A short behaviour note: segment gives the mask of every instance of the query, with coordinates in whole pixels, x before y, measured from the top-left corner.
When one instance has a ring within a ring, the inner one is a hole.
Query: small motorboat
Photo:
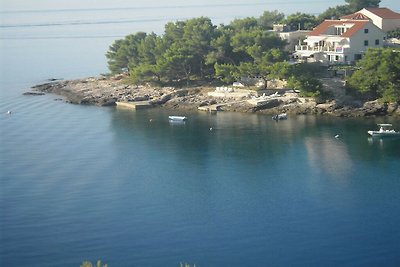
[[[276,120],[276,121],[280,120],[284,120],[288,118],[286,113],[280,113],[282,114],[278,114],[272,117],[272,119]]]
[[[169,120],[172,121],[180,122],[188,120],[187,119],[187,117],[185,116],[169,116]]]
[[[392,124],[378,124],[379,128],[379,130],[372,130],[368,131],[368,134],[373,137],[387,137],[400,136],[400,132],[399,131],[395,131],[392,127]]]

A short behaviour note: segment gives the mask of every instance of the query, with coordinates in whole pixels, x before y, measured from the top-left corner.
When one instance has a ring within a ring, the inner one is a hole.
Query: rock
[[[131,101],[146,101],[150,99],[148,95],[144,95],[146,96],[139,96],[133,97]]]
[[[116,101],[113,99],[109,99],[111,100],[104,100],[103,102],[99,102],[98,105],[101,106],[114,106],[116,105]]]
[[[164,95],[161,97],[157,99],[155,99],[149,102],[151,102],[151,104],[157,105],[161,105],[165,103],[171,99],[172,98],[171,94],[167,94],[169,95]]]
[[[365,102],[363,106],[360,110],[362,113],[363,111],[364,116],[379,115],[386,115],[387,113],[387,106],[388,105],[379,103],[378,100],[373,100],[375,101],[371,101]]]
[[[37,92],[27,92],[26,95],[41,95],[45,93],[52,93],[63,96],[67,103],[83,104],[103,106],[111,106],[116,105],[115,101],[148,101],[152,104],[169,108],[189,110],[197,110],[199,106],[205,106],[224,103],[229,104],[222,107],[222,109],[227,111],[248,112],[255,112],[273,114],[285,112],[293,114],[331,114],[342,117],[375,116],[387,115],[400,116],[400,110],[397,104],[382,104],[377,101],[372,101],[364,103],[355,103],[354,100],[344,101],[334,101],[323,103],[318,103],[314,100],[310,98],[303,98],[294,93],[286,93],[282,96],[255,102],[257,104],[248,103],[249,96],[240,99],[227,97],[217,98],[207,95],[214,88],[201,87],[185,88],[179,89],[171,87],[155,87],[151,85],[141,85],[137,86],[127,85],[124,74],[113,77],[89,78],[85,79],[50,82],[32,87]]]
[[[319,110],[319,112],[323,113],[327,112],[331,112],[335,110],[337,106],[337,105],[336,101],[332,101],[330,102],[321,104],[317,104],[316,107],[317,110]]]
[[[26,92],[24,93],[23,94],[23,95],[36,96],[45,95],[45,93],[41,92]]]
[[[335,112],[336,110],[340,108],[340,107],[335,100],[324,103],[318,104],[315,107],[315,112],[318,114],[322,114],[327,113],[331,114]]]
[[[31,88],[41,92],[51,92],[51,91],[56,83],[47,83],[43,84],[37,85],[31,87]]]
[[[253,107],[253,111],[257,111],[260,110],[273,108],[278,106],[283,103],[283,101],[279,99],[275,98],[273,99],[268,100],[258,103],[257,106]]]
[[[396,112],[398,109],[398,104],[396,103],[389,103],[387,107],[387,112],[388,114],[392,114]]]

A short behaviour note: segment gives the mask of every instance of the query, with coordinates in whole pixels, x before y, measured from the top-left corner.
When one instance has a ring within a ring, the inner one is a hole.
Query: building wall
[[[400,19],[384,19],[365,9],[363,9],[359,11],[359,12],[365,15],[371,19],[374,24],[385,32],[396,29],[396,28],[400,28]]]
[[[282,32],[280,32],[278,33],[281,39],[286,40],[288,44],[287,45],[285,48],[286,51],[294,51],[295,49],[295,45],[297,45],[300,38],[306,38],[307,34],[311,31],[299,30],[301,31]]]
[[[342,49],[338,48],[338,36],[329,36],[325,35],[317,36],[310,36],[306,41],[309,46],[313,47],[315,43],[323,39],[325,43],[331,42],[335,42],[338,49],[335,49],[335,51],[327,51],[322,53],[314,54],[310,59],[310,60],[334,63],[343,63],[352,62],[361,58],[364,53],[370,48],[378,48],[383,47],[384,39],[386,35],[384,32],[371,22],[369,22],[361,29],[350,37],[346,38],[348,41],[343,43]]]
[[[378,48],[383,47],[384,37],[387,35],[383,31],[373,24],[368,22],[365,27],[353,35],[350,39],[350,47],[348,53],[348,61],[355,61],[355,55],[357,54],[361,55],[365,53],[369,48]],[[364,29],[368,29],[368,33],[364,33]],[[377,45],[376,40],[379,40]],[[367,40],[367,44],[365,43]]]
[[[381,29],[382,29],[382,18],[367,10],[365,9],[363,9],[359,11],[361,13],[365,15],[371,19],[373,23],[374,24]]]
[[[382,27],[383,31],[387,32],[395,29],[400,28],[400,19],[386,19],[384,20],[383,21],[383,25]]]

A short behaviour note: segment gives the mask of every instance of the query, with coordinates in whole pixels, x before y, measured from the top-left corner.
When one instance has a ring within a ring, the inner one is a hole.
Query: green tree
[[[210,45],[211,45],[210,50],[206,57],[206,64],[213,64],[217,63],[222,64],[224,63],[235,64],[236,60],[236,57],[231,44],[231,41],[233,33],[233,29],[228,26],[221,25],[220,27],[215,30],[215,36],[213,40],[211,40]]]
[[[209,72],[210,68],[212,69],[212,65],[207,65],[206,59],[207,55],[211,50],[211,42],[215,37],[215,27],[212,23],[210,19],[205,17],[201,17],[199,18],[191,19],[187,21],[184,28],[183,37],[183,44],[189,52],[193,58],[192,63],[192,67],[195,75],[201,78],[204,78],[204,75]]]
[[[268,30],[273,28],[273,24],[279,23],[283,21],[285,17],[285,14],[277,11],[278,10],[273,10],[275,11],[264,11],[264,12],[260,17],[258,23],[261,28],[265,30]]]
[[[107,51],[106,57],[108,60],[108,66],[112,73],[119,73],[123,72],[128,68],[129,64],[139,64],[140,62],[138,55],[138,47],[141,42],[146,36],[147,34],[143,32],[137,32],[139,33],[129,35],[124,38],[125,39],[117,40],[110,46],[108,53]]]
[[[231,83],[238,80],[239,76],[240,77],[237,66],[236,66],[232,64],[220,64],[216,63],[214,66],[215,70],[215,74],[217,78],[218,78],[222,81],[227,83]]]
[[[355,12],[360,10],[366,7],[379,7],[381,0],[345,0],[345,2],[349,5],[351,12]]]
[[[245,30],[249,30],[260,27],[259,26],[258,21],[256,18],[252,17],[249,17],[241,19],[236,19],[234,20],[230,23],[230,27],[236,32]]]
[[[393,30],[392,30],[388,32],[387,33],[387,37],[390,38],[395,38],[400,39],[400,28],[398,28]]]
[[[171,45],[171,44],[179,41],[182,40],[184,31],[184,26],[185,28],[186,22],[184,21],[178,21],[174,23],[173,22],[169,22],[165,25],[164,36],[163,34],[163,39],[167,46]]]
[[[288,79],[288,85],[289,87],[299,91],[301,96],[310,97],[319,97],[321,94],[322,87],[323,87],[321,82],[317,79],[313,77],[309,76],[302,76],[298,77],[292,76]]]
[[[318,23],[316,16],[309,14],[297,12],[288,16],[287,17],[284,21],[291,29],[296,30],[312,30]]]
[[[318,22],[321,22],[325,20],[326,19],[340,19],[340,17],[347,15],[352,13],[352,10],[351,10],[349,5],[339,5],[335,7],[331,7],[326,10],[318,16]]]
[[[205,75],[214,74],[213,61],[211,64],[206,60],[208,55],[211,50],[211,41],[215,39],[215,27],[209,18],[201,17],[183,21],[172,22],[165,25],[165,34],[161,37],[153,33],[146,35],[141,38],[125,38],[124,49],[117,49],[116,45],[109,50],[110,58],[115,58],[113,50],[117,50],[124,55],[122,63],[117,66],[128,66],[130,75],[133,82],[156,81],[161,82],[162,80],[169,81],[181,81],[184,79],[188,82],[193,77],[204,78]],[[113,62],[109,61],[109,66],[110,70],[115,69]]]
[[[185,79],[187,84],[189,84],[190,78],[191,73],[192,75],[192,67],[194,64],[194,58],[195,58],[189,49],[181,44],[177,43],[173,43],[167,50],[164,54],[162,59],[160,59],[159,63],[165,74],[167,79],[171,81],[179,82]]]
[[[269,66],[269,78],[272,79],[288,79],[292,74],[292,65],[291,65],[287,62],[277,62]]]
[[[131,79],[135,83],[139,82],[155,80],[159,82],[161,81],[162,72],[162,68],[158,63],[158,59],[162,57],[166,49],[165,45],[160,37],[155,34],[156,33],[151,33],[141,40],[137,47],[138,57],[138,62],[131,61],[128,66]]]
[[[379,49],[369,49],[361,60],[357,64],[358,69],[352,74],[347,83],[349,87],[358,91],[367,99],[372,99],[379,98],[386,102],[400,102],[400,50],[394,50],[391,48],[381,48]]]
[[[266,65],[271,65],[278,62],[283,62],[289,60],[289,52],[283,50],[279,48],[272,48],[263,53],[262,57],[261,58],[258,62],[261,64]]]

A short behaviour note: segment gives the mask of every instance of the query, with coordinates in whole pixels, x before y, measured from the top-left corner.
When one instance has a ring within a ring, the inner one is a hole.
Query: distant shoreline
[[[146,101],[150,106],[159,107],[163,107],[180,110],[197,110],[201,107],[219,104],[221,111],[252,112],[271,114],[278,114],[284,112],[290,114],[321,114],[345,117],[388,116],[393,116],[400,117],[400,109],[398,104],[382,104],[377,101],[373,101],[362,103],[340,104],[335,100],[318,104],[313,98],[303,98],[292,92],[280,92],[278,97],[262,99],[255,90],[247,96],[238,97],[234,97],[227,94],[221,97],[210,96],[209,93],[215,90],[215,88],[206,86],[190,87],[178,89],[170,87],[136,86],[126,82],[123,75],[117,75],[110,77],[92,77],[84,79],[70,80],[50,80],[50,82],[33,86],[32,88],[34,92],[51,93],[65,97],[65,101],[69,103],[104,106],[115,106],[117,102],[126,102],[128,103]],[[26,92],[27,95],[35,95],[35,93],[30,92]]]

